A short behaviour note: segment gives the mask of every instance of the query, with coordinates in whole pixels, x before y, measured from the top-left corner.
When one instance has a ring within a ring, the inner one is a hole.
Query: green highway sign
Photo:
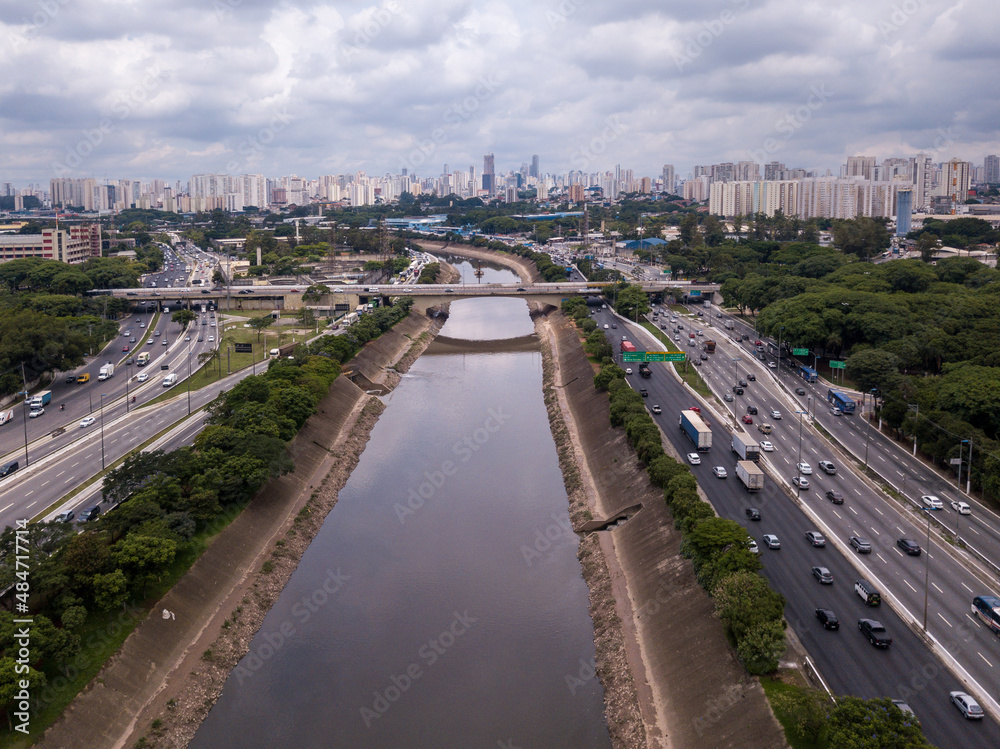
[[[622,357],[622,362],[675,362],[684,361],[686,356],[684,352],[680,351],[676,352],[670,351],[637,351],[635,352],[623,352]]]
[[[809,350],[805,348],[796,348],[791,351],[794,356],[806,356],[809,354]]]
[[[830,361],[829,364],[831,369],[845,369],[846,367],[845,362],[841,361]]]
[[[689,296],[701,296],[701,291],[699,290],[689,290]]]
[[[624,362],[642,362],[646,361],[646,352],[635,351],[637,352],[623,352],[622,357]]]

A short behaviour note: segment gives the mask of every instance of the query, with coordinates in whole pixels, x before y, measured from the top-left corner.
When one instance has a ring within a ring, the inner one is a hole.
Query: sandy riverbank
[[[185,747],[216,700],[229,673],[246,654],[255,633],[331,509],[358,460],[383,407],[379,400],[366,395],[346,377],[339,378],[289,448],[296,465],[295,472],[269,482],[244,510],[218,537],[187,573],[155,607],[93,681],[46,733],[37,745],[54,749],[132,746],[143,737],[147,747]],[[348,365],[373,374],[397,363],[405,369],[431,341],[443,322],[413,314],[363,349]],[[163,619],[161,610],[171,611],[174,617]]]
[[[501,264],[510,268],[519,275],[522,281],[530,282],[543,281],[534,263],[518,256],[513,254],[481,249],[470,245],[441,242],[422,241],[414,243],[429,253],[449,254]]]

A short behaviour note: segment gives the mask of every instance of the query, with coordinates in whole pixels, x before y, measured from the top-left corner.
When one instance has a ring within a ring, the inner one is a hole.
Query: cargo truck
[[[736,474],[749,492],[762,491],[764,483],[764,474],[760,467],[755,463],[751,461],[739,461],[736,466]]]
[[[100,381],[104,381],[112,377],[113,377],[115,368],[113,363],[108,362],[100,367],[98,379]]]
[[[759,461],[760,455],[760,448],[758,443],[746,433],[741,431],[733,434],[731,445],[732,450],[739,456],[740,460],[747,460],[755,462]]]
[[[43,407],[51,402],[51,391],[41,391],[29,400],[28,404],[31,409],[37,409]]]
[[[641,377],[646,378],[651,378],[651,371],[647,362],[643,362],[639,364],[639,373]]]
[[[695,411],[685,410],[680,413],[679,424],[680,428],[694,444],[697,450],[701,452],[708,451],[712,445],[712,433],[710,429]]]
[[[713,340],[706,340],[704,345],[706,353],[714,353],[716,348],[716,342]]]

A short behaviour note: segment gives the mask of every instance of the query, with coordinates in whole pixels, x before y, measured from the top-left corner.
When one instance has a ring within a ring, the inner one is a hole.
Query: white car
[[[191,337],[189,335],[184,338],[185,342],[189,342],[191,339]]]
[[[768,441],[761,441],[760,446],[761,450],[765,452],[773,452],[774,448],[772,443]]]
[[[797,463],[797,469],[801,474],[806,475],[810,475],[814,472],[811,467],[808,463],[804,462]]]
[[[629,375],[633,374],[633,371],[631,367],[627,367],[625,371],[626,374]]]
[[[796,476],[792,478],[792,484],[802,490],[807,490],[811,487],[808,479],[802,476]]]
[[[961,515],[971,515],[971,508],[966,502],[958,501],[951,501],[950,504],[953,509],[957,511]]]
[[[715,466],[712,470],[715,477],[723,479],[727,478],[727,472],[725,468],[721,466]]]
[[[215,341],[215,337],[214,335],[210,335],[208,338],[209,343],[210,342],[214,342]]]
[[[698,453],[687,453],[687,459],[691,465],[701,465],[701,459]]]
[[[769,361],[771,362],[768,362],[768,367],[772,369],[776,369],[777,367],[777,363],[773,361]]]
[[[37,418],[43,415],[45,412],[44,408],[38,408],[30,411],[29,414],[29,418]]]
[[[920,498],[926,508],[934,510],[939,510],[943,509],[943,503],[941,499],[933,495],[924,495]]]
[[[773,409],[770,411],[770,415],[772,419],[779,420],[782,418],[781,412],[777,410]]]
[[[88,427],[92,425],[96,422],[96,418],[92,416],[88,416],[80,421],[79,426],[80,428],[84,428]]]
[[[143,373],[138,374],[136,378],[137,382],[145,382],[149,379],[149,375],[147,373],[143,372]]]
[[[603,327],[606,330],[610,329],[610,326],[608,324],[604,324]]]
[[[759,554],[759,548],[756,542],[753,538],[748,538],[747,542],[747,546],[749,551],[754,554]]]

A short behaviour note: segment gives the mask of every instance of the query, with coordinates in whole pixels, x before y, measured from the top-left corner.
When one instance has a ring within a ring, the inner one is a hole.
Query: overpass
[[[299,309],[304,306],[348,312],[376,297],[415,297],[417,309],[426,309],[451,300],[484,297],[521,297],[556,306],[569,297],[603,295],[612,282],[565,282],[547,283],[403,284],[353,285],[335,286],[317,299],[304,300],[305,287],[266,285],[239,287],[198,288],[194,287],[121,289],[90,292],[125,298],[134,302],[159,303],[178,300],[186,306],[211,303],[224,310]],[[633,283],[649,294],[676,291],[712,299],[720,285],[652,280],[641,280]]]

